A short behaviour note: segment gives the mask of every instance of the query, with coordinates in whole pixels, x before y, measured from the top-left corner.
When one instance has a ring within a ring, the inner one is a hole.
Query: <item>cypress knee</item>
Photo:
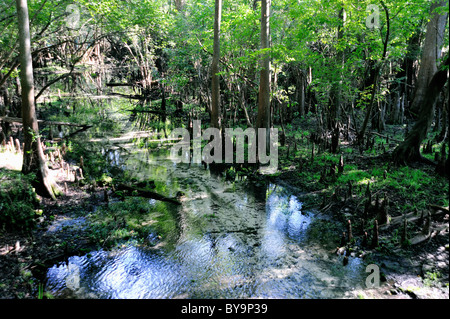
[[[362,247],[363,245],[364,247],[368,245],[368,236],[367,232],[364,232],[362,243]]]
[[[108,194],[107,189],[104,189],[104,200],[108,205],[109,201],[109,197]]]
[[[341,237],[340,246],[342,247],[346,245],[346,234],[347,233],[343,232]]]
[[[370,203],[369,201],[366,201],[364,208],[363,214],[363,218],[366,222],[367,221],[369,217],[369,213]]]
[[[352,233],[352,227],[351,222],[352,221],[348,220],[347,229],[348,236],[348,240],[349,244],[351,242],[353,238]]]
[[[378,222],[376,219],[374,222],[373,236],[372,241],[372,247],[374,248],[378,247],[379,243],[379,237],[378,226]]]
[[[401,238],[401,244],[402,246],[405,245],[405,244],[407,240],[407,220],[405,217],[403,220],[403,226]]]
[[[18,139],[15,139],[15,143],[16,153],[20,153],[21,151],[20,143]]]
[[[330,166],[330,175],[332,178],[335,177],[336,171],[336,166],[333,162]]]
[[[343,156],[341,155],[339,160],[338,169],[338,173],[341,174],[343,173],[344,169],[344,163]]]
[[[364,194],[366,194],[368,202],[369,202],[369,206],[371,204],[372,200],[370,188],[370,183],[367,184],[366,193]]]
[[[376,218],[379,224],[387,224],[389,220],[388,215],[388,211],[389,199],[387,198],[385,199],[384,199],[382,203]]]
[[[425,223],[423,228],[422,230],[422,234],[428,236],[430,232],[431,220],[431,216],[430,212],[427,212],[427,215],[425,219]]]
[[[343,261],[343,265],[346,266],[347,265],[349,260],[348,256],[344,256]]]

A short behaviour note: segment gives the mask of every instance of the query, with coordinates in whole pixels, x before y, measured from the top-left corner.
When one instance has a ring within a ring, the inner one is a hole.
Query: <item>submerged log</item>
[[[133,186],[121,183],[117,186],[116,190],[124,190],[132,192],[136,192],[138,197],[139,196],[149,198],[162,201],[169,202],[177,205],[181,205],[181,202],[176,199],[168,197],[165,196],[151,191]]]

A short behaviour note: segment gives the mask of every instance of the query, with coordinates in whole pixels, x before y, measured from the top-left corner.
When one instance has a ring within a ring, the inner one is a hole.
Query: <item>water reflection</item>
[[[57,298],[341,298],[344,292],[362,286],[365,281],[365,274],[361,260],[352,257],[345,268],[338,256],[333,256],[316,245],[310,237],[310,230],[319,217],[302,209],[302,204],[294,194],[279,185],[271,184],[258,186],[227,181],[219,174],[214,174],[200,165],[177,164],[171,159],[168,150],[149,150],[143,142],[144,150],[125,143],[120,147],[100,147],[99,151],[109,159],[110,164],[120,167],[126,171],[128,177],[143,181],[155,181],[155,191],[173,198],[180,190],[186,195],[181,208],[173,208],[179,217],[177,233],[170,236],[174,241],[173,245],[157,249],[147,246],[131,246],[111,251],[96,251],[84,256],[72,256],[66,262],[48,269],[46,290]],[[149,200],[149,205],[156,205],[156,200]]]
[[[214,196],[201,196],[184,204],[184,226],[173,249],[151,249],[147,247],[131,246],[111,252],[99,251],[86,256],[69,258],[69,264],[56,265],[48,271],[47,290],[56,297],[73,298],[324,298],[322,277],[336,278],[337,283],[344,276],[352,282],[363,282],[359,275],[362,269],[353,259],[345,270],[350,274],[345,274],[332,267],[327,275],[325,269],[336,262],[319,269],[317,261],[307,253],[308,226],[314,222],[314,214],[301,212],[302,204],[282,187],[270,184],[267,189],[267,196],[264,205],[254,205],[259,200],[239,188],[236,192],[219,193],[227,186],[215,185],[214,191],[220,194],[221,203],[214,202]],[[190,224],[205,213],[205,208],[213,205],[216,215],[207,223],[197,227]],[[204,176],[200,182],[204,187],[212,181]],[[236,200],[230,205],[222,204],[228,201],[228,195]],[[203,169],[199,168],[193,174],[206,174]],[[207,187],[206,191],[213,192],[212,188]],[[327,287],[333,289],[333,283]]]

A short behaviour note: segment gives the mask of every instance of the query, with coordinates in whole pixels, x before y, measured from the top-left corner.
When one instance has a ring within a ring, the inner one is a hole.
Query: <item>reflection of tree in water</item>
[[[175,164],[170,160],[168,151],[163,149],[150,150],[144,142],[126,140],[129,147],[127,153],[121,152],[119,160],[124,164],[126,178],[141,183],[153,180],[156,192],[171,196],[181,190],[184,194],[183,205],[175,208],[163,202],[164,209],[172,213],[176,225],[167,236],[167,244],[160,249],[130,246],[123,248],[103,262],[100,254],[95,258],[82,258],[83,274],[78,285],[88,288],[86,292],[101,296],[129,298],[134,297],[170,297],[177,296],[206,298],[291,297],[318,297],[322,289],[315,286],[323,285],[319,279],[324,274],[316,275],[312,268],[313,256],[302,245],[302,237],[313,216],[303,214],[299,200],[286,188],[265,182],[234,182],[226,180],[222,170],[210,171],[199,165]],[[75,269],[61,278],[69,278],[67,282],[60,283],[65,287],[77,287]],[[100,268],[89,266],[92,262],[104,265]],[[108,148],[104,148],[104,156],[108,158]],[[339,271],[335,276],[345,276]],[[155,206],[155,202],[148,205]]]

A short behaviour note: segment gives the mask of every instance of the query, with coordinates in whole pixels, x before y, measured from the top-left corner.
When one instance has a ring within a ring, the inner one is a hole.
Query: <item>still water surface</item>
[[[282,186],[273,184],[256,186],[240,181],[226,181],[222,175],[213,173],[199,165],[176,164],[170,157],[169,152],[146,147],[136,147],[136,140],[131,143],[129,138],[118,138],[114,147],[98,149],[115,165],[127,170],[142,180],[153,180],[166,195],[172,197],[179,191],[184,192],[183,203],[180,207],[170,207],[178,217],[178,225],[172,246],[152,247],[145,245],[130,245],[110,251],[98,250],[84,256],[71,256],[66,263],[57,264],[48,270],[46,291],[58,298],[342,298],[353,290],[363,288],[367,274],[361,259],[350,257],[348,265],[342,266],[342,256],[335,256],[329,246],[325,248],[318,238],[329,230],[322,226],[325,219],[316,212],[303,210],[301,203],[292,191]],[[155,241],[155,235],[150,233],[148,240]],[[98,140],[91,143],[102,143]],[[150,200],[150,205],[156,201]]]

